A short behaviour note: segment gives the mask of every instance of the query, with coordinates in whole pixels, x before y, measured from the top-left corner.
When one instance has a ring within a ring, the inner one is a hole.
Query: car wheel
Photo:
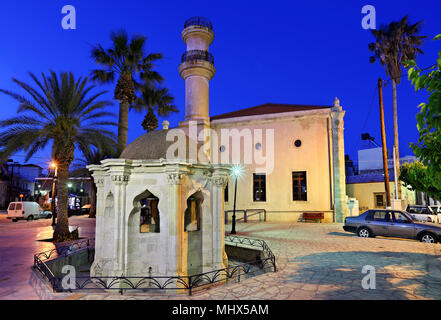
[[[34,218],[31,214],[29,217],[28,215],[27,221],[33,221],[34,219]]]
[[[363,227],[359,229],[357,233],[359,237],[366,238],[367,238],[372,236],[371,231],[367,228],[366,228]]]
[[[436,243],[437,241],[436,237],[433,234],[429,233],[424,233],[420,236],[420,240],[421,242],[430,243]]]
[[[52,214],[48,214],[46,218],[48,219],[52,218]]]
[[[17,219],[12,219],[12,222],[17,222],[19,220]]]

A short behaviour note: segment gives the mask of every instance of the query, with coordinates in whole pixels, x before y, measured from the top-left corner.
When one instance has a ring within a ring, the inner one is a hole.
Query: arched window
[[[201,204],[203,200],[202,192],[198,191],[187,199],[187,208],[185,212],[184,219],[184,231],[199,231],[201,228]]]
[[[158,207],[159,199],[155,196],[150,193],[145,197],[139,200],[141,206],[140,209],[140,233],[160,233],[160,213]]]

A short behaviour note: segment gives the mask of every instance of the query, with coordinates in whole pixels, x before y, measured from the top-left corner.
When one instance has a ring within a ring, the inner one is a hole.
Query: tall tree
[[[421,47],[423,39],[427,37],[419,35],[423,21],[420,21],[414,24],[409,24],[407,15],[399,21],[392,22],[388,25],[383,25],[377,30],[371,30],[377,42],[370,43],[368,47],[374,54],[370,59],[371,64],[378,60],[385,69],[387,75],[392,79],[393,101],[394,137],[394,144],[397,173],[399,177],[399,148],[398,125],[397,100],[397,86],[401,81],[402,68],[403,62],[415,59],[418,53],[423,54]],[[398,195],[401,199],[401,188],[398,188]]]
[[[1,154],[3,158],[20,151],[26,152],[26,162],[38,151],[52,143],[52,155],[58,166],[58,177],[57,192],[58,196],[57,221],[53,237],[54,241],[59,242],[72,239],[75,235],[71,234],[68,227],[68,191],[67,184],[69,177],[69,168],[74,159],[74,152],[76,147],[83,153],[88,153],[92,144],[98,148],[108,143],[115,137],[108,127],[116,124],[105,119],[115,115],[105,110],[106,106],[111,106],[112,102],[104,100],[97,100],[106,92],[91,93],[95,86],[88,84],[88,78],[75,78],[73,74],[64,72],[58,76],[55,72],[51,71],[49,76],[42,74],[40,81],[33,73],[29,74],[34,83],[35,87],[14,78],[13,82],[19,86],[25,93],[24,95],[1,89],[0,91],[18,101],[19,105],[17,116],[0,122],[0,140]]]
[[[411,147],[415,154],[421,162],[415,165],[409,167],[403,175],[409,185],[418,190],[425,192],[436,199],[441,200],[441,49],[435,64],[424,70],[417,66],[416,61],[410,60],[405,64],[408,69],[408,76],[414,86],[416,91],[426,91],[429,96],[428,100],[419,105],[420,111],[416,117],[419,134],[419,138],[417,143],[411,143]],[[441,34],[434,38],[434,40],[441,41]]]
[[[421,161],[417,161],[412,163],[404,163],[404,164],[400,173],[400,178],[406,186],[411,188],[413,190],[423,192],[435,199],[441,201],[441,175],[434,175]]]
[[[151,53],[146,55],[145,47],[147,38],[144,36],[134,35],[129,42],[128,33],[124,30],[111,32],[112,47],[106,50],[99,44],[92,49],[92,58],[101,68],[92,71],[92,79],[104,83],[114,82],[115,78],[118,77],[114,93],[114,98],[120,103],[119,110],[117,152],[118,156],[121,153],[127,144],[128,119],[129,107],[135,100],[135,90],[141,87],[142,83],[146,83],[152,85],[156,83],[160,83],[164,80],[159,73],[153,70],[155,62],[163,58],[162,53]]]
[[[134,104],[130,107],[138,112],[142,112],[142,110],[147,110],[147,113],[142,124],[143,128],[148,132],[153,131],[158,127],[158,122],[157,115],[162,117],[166,117],[173,113],[179,112],[177,108],[174,104],[174,98],[169,92],[167,88],[158,88],[145,84],[141,89],[141,96],[136,98]]]

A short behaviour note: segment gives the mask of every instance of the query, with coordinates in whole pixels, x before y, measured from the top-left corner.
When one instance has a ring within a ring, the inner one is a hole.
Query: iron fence
[[[34,268],[42,274],[50,283],[53,290],[57,292],[84,290],[114,290],[118,291],[122,294],[127,290],[139,290],[143,291],[158,290],[187,290],[190,296],[195,288],[202,288],[217,283],[235,281],[240,282],[242,278],[259,272],[277,272],[275,257],[264,240],[233,236],[227,236],[226,241],[237,244],[243,244],[255,247],[264,252],[264,258],[255,261],[235,265],[220,269],[194,275],[184,276],[122,276],[114,277],[104,276],[100,277],[80,276],[75,277],[75,283],[69,288],[64,288],[62,282],[64,277],[55,276],[46,263],[46,261],[69,255],[80,249],[89,248],[90,244],[89,240],[61,248],[51,250],[34,255]],[[57,257],[54,257],[56,251]]]
[[[267,220],[267,214],[266,209],[248,209],[242,210],[244,209],[237,209],[239,210],[235,210],[236,213],[242,213],[244,217],[240,218],[236,218],[236,222],[243,220],[245,224],[246,223],[248,222],[248,218],[255,215],[259,215],[259,221],[262,221],[262,213],[263,215],[263,221],[266,222]],[[233,210],[225,210],[225,224],[228,224],[229,220],[228,214],[233,212],[235,211]],[[250,212],[252,213],[247,213]]]

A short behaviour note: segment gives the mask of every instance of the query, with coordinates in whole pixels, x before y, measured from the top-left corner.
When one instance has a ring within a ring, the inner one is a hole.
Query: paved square
[[[363,239],[342,231],[342,224],[293,223],[241,223],[237,225],[238,235],[264,239],[277,257],[278,272],[265,274],[223,286],[216,287],[195,292],[191,297],[185,294],[172,295],[167,293],[151,295],[136,293],[126,293],[122,295],[115,293],[68,293],[56,294],[51,292],[46,284],[31,270],[33,253],[53,248],[53,243],[35,241],[50,237],[52,230],[49,220],[12,223],[0,215],[0,299],[173,299],[242,299],[427,299],[441,299],[441,272],[440,268],[441,244],[427,244],[409,240],[385,238],[375,238]],[[71,225],[80,225],[82,237],[93,237],[94,220],[86,217],[74,217],[70,219]],[[376,290],[364,290],[361,283],[364,276],[362,269],[366,264],[376,268]],[[227,225],[225,230],[230,230],[231,226]]]

